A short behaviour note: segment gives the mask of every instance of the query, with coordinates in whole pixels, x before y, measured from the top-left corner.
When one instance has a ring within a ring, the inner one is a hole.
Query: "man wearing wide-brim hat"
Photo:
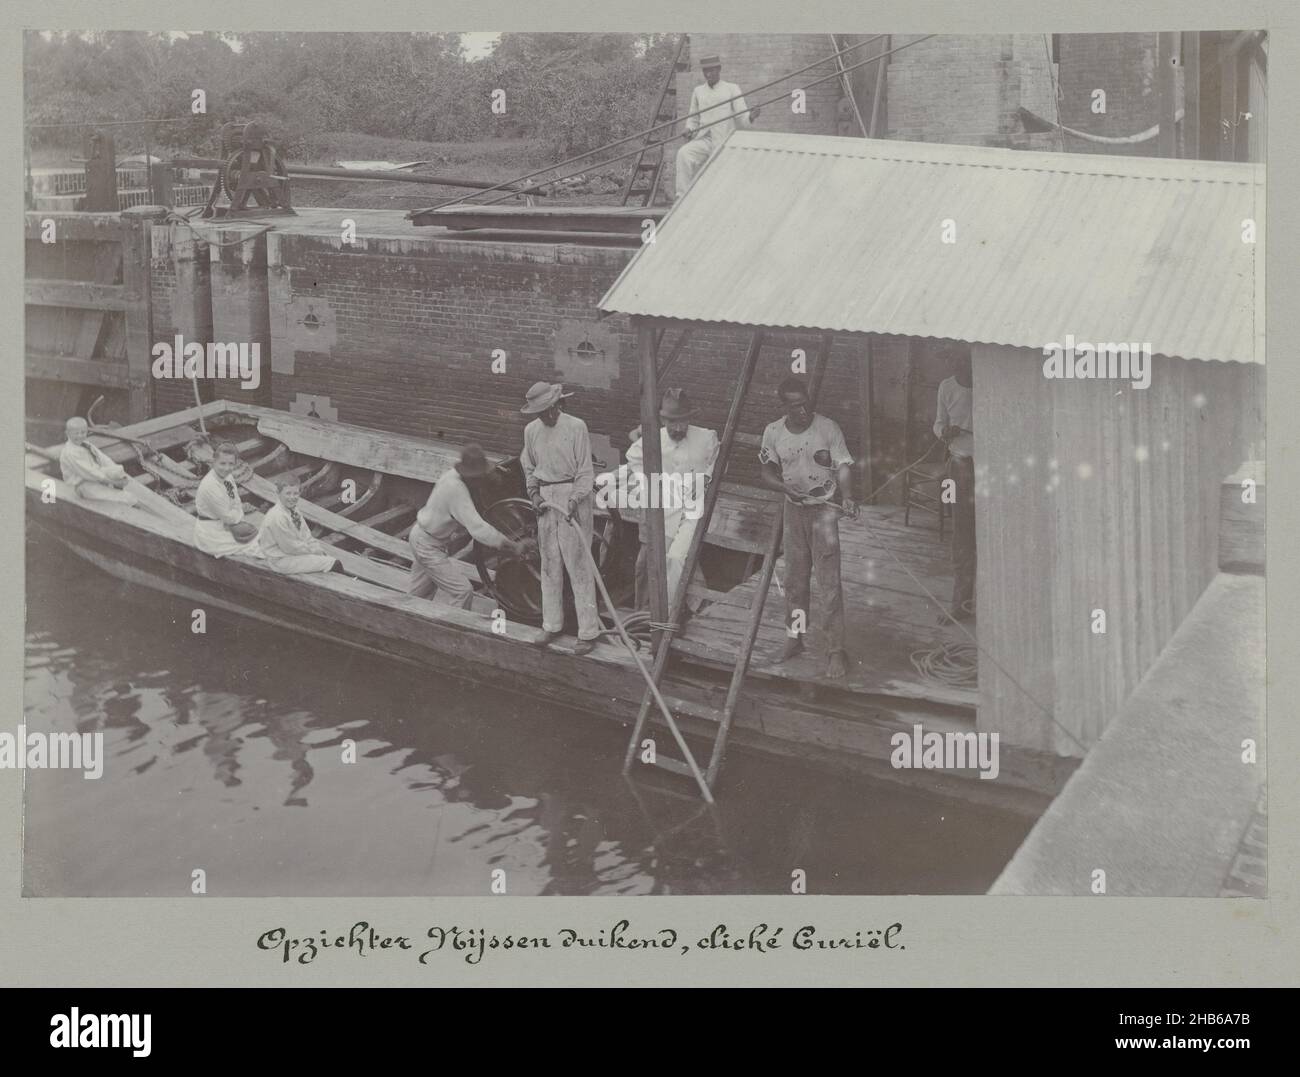
[[[750,129],[759,116],[760,108],[748,108],[737,84],[720,80],[721,58],[714,53],[701,58],[700,65],[706,82],[694,87],[685,125],[686,143],[677,150],[675,190],[678,198],[687,190],[706,163],[735,129]]]
[[[536,416],[525,428],[521,461],[528,495],[538,513],[538,539],[541,561],[544,646],[562,635],[564,618],[563,592],[566,569],[574,595],[580,638],[574,653],[589,654],[603,629],[597,613],[595,587],[589,555],[593,530],[594,471],[588,430],[584,421],[563,411],[563,400],[570,396],[559,383],[537,382],[529,389],[521,413]]]
[[[627,451],[628,471],[643,476],[642,488],[650,498],[657,494],[664,509],[665,548],[667,552],[668,592],[670,603],[678,585],[695,528],[702,513],[705,487],[710,480],[719,449],[719,438],[715,431],[689,422],[698,412],[683,389],[671,388],[665,392],[660,409],[660,442],[662,458],[662,477],[657,484],[643,473],[643,440],[636,439]],[[639,609],[649,608],[647,533],[645,523],[641,522],[641,545],[636,564],[636,601]]]

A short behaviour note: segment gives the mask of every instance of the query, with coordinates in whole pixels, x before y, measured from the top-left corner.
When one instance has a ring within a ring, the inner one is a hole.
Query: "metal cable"
[[[485,189],[471,192],[439,204],[435,208],[442,208],[510,186],[606,151],[630,141],[644,138],[665,128],[675,127],[677,123],[731,103],[744,97],[744,93],[681,117],[677,117],[628,136],[612,141],[594,149]],[[861,47],[886,36],[882,34],[873,36],[799,69],[788,73],[748,91],[754,94]],[[594,162],[566,175],[547,181],[553,184],[582,173],[592,167],[611,164],[647,150],[666,145],[682,136],[674,135],[662,141],[646,143],[630,152],[604,161]],[[931,34],[837,71],[831,75],[806,84],[807,88],[841,76],[936,35]],[[749,108],[758,108],[787,96],[783,94]],[[695,130],[703,130],[723,120],[701,125]],[[507,199],[503,198],[485,204],[496,204]],[[417,209],[414,213],[425,212]]]
[[[846,67],[828,76],[823,77],[804,84],[800,89],[807,89],[828,81],[839,78],[858,68],[875,62],[900,51],[918,44],[937,35],[931,34],[919,38],[906,44]],[[659,142],[648,143],[631,151],[597,163],[593,165],[587,165],[575,171],[548,181],[551,185],[565,180],[584,173],[593,167],[608,165],[636,155],[650,149],[665,146],[684,136],[675,134]],[[463,201],[468,198],[489,193],[494,189],[500,189],[504,185],[499,184],[494,188],[489,188],[471,193],[434,207],[440,209]],[[699,125],[693,133],[697,133],[722,123],[731,122],[734,118],[731,114],[720,119]],[[787,94],[781,94],[774,97],[749,106],[750,110],[763,107],[786,98]],[[485,205],[495,205],[508,200],[514,196],[511,192],[503,196],[485,203],[473,203]],[[559,165],[551,166],[531,174],[528,178],[554,168],[562,167],[567,162],[563,162]],[[722,106],[723,102],[689,115],[698,115]],[[619,144],[627,139],[608,144],[607,148]],[[674,125],[677,121],[667,121],[663,126]],[[593,151],[589,151],[588,155],[602,151],[598,149]],[[781,81],[792,76],[788,76],[773,81]],[[513,180],[509,183],[523,182],[521,180]],[[425,212],[417,210],[413,213]],[[817,63],[827,62],[824,60]]]

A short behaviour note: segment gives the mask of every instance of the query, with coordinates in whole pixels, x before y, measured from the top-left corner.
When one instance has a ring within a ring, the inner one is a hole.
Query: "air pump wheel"
[[[542,620],[542,599],[540,554],[536,546],[537,532],[537,516],[531,501],[523,498],[506,498],[492,504],[482,515],[484,520],[508,537],[517,541],[531,541],[529,551],[521,557],[474,542],[473,558],[486,592],[494,598],[510,618],[531,624],[540,624]],[[597,532],[593,537],[593,551],[598,565],[604,566],[608,553],[608,537]]]

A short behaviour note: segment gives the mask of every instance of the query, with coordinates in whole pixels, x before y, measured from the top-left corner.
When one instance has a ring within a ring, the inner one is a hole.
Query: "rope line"
[[[930,34],[898,47],[876,55],[852,65],[843,68],[842,70],[804,84],[800,88],[805,90],[826,82],[839,78],[860,67],[868,65],[895,53],[911,47],[938,35]],[[648,143],[643,146],[624,154],[596,163],[600,166],[605,166],[630,157],[649,149],[664,147],[684,136],[679,134],[674,134],[659,142]],[[750,106],[751,111],[756,108],[762,108],[779,101],[785,100],[788,95],[783,93]],[[730,115],[696,127],[694,134],[722,123],[732,122],[733,116]],[[595,165],[588,165],[575,171],[548,181],[550,183],[559,183],[574,176],[582,174]],[[510,199],[513,195],[509,193],[503,196],[481,204],[486,205],[495,205]],[[490,193],[491,189],[473,192],[453,201],[461,201],[467,198]],[[697,115],[715,108],[721,107],[721,103],[689,115]],[[453,203],[444,203],[435,208],[440,208]],[[669,121],[674,124],[678,121]],[[618,143],[610,143],[611,146]],[[601,152],[599,150],[589,152]],[[818,63],[827,62],[823,60]]]
[[[724,101],[662,123],[559,162],[481,190],[472,191],[431,208],[444,208],[521,183],[548,172],[606,151],[630,141],[644,138],[665,128],[675,127],[677,123],[731,103],[744,97],[743,93]],[[661,141],[646,143],[629,152],[603,161],[593,162],[565,175],[546,181],[553,184],[583,173],[593,167],[609,165],[645,151],[668,145],[683,135],[673,135]],[[834,79],[935,36],[929,34],[891,50],[876,55],[806,84],[800,88],[806,89]],[[833,60],[839,55],[858,48],[888,35],[878,35],[748,91],[754,94],[812,68]],[[733,117],[729,115],[723,119],[699,125],[695,131],[704,130],[719,123],[731,121]],[[748,107],[760,108],[785,98],[785,93]],[[505,201],[514,194],[507,195],[483,204],[490,205]]]
[[[260,231],[228,241],[216,241],[206,236],[192,225],[188,217],[182,214],[173,212],[168,214],[163,223],[176,224],[181,224],[188,228],[199,241],[210,247],[223,248],[237,246],[260,237],[275,229],[274,224],[264,226]]]

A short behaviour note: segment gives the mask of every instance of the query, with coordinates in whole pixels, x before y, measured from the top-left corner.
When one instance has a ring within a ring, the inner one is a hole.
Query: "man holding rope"
[[[685,135],[687,142],[677,150],[675,190],[678,199],[690,186],[699,172],[734,129],[750,129],[759,116],[760,108],[748,109],[738,85],[720,80],[721,62],[719,55],[701,57],[701,68],[706,81],[694,88],[689,107]],[[701,131],[701,124],[712,124]],[[730,116],[725,122],[716,122]]]
[[[521,413],[538,416],[525,427],[523,450],[520,457],[528,495],[538,514],[538,541],[541,558],[543,633],[538,645],[546,646],[562,635],[564,621],[563,588],[566,568],[572,586],[579,626],[579,641],[573,652],[581,656],[592,652],[603,628],[597,612],[595,583],[589,554],[593,533],[594,471],[587,425],[582,420],[563,411],[563,399],[569,396],[558,383],[536,382],[529,390]]]
[[[857,516],[857,505],[850,496],[853,459],[837,422],[813,410],[804,379],[791,375],[777,389],[786,414],[766,427],[759,455],[764,486],[785,494],[783,544],[786,565],[787,641],[779,661],[795,658],[804,648],[803,636],[808,626],[811,573],[815,569],[824,610],[823,619],[828,651],[827,678],[838,679],[847,674],[839,534],[839,515]]]

